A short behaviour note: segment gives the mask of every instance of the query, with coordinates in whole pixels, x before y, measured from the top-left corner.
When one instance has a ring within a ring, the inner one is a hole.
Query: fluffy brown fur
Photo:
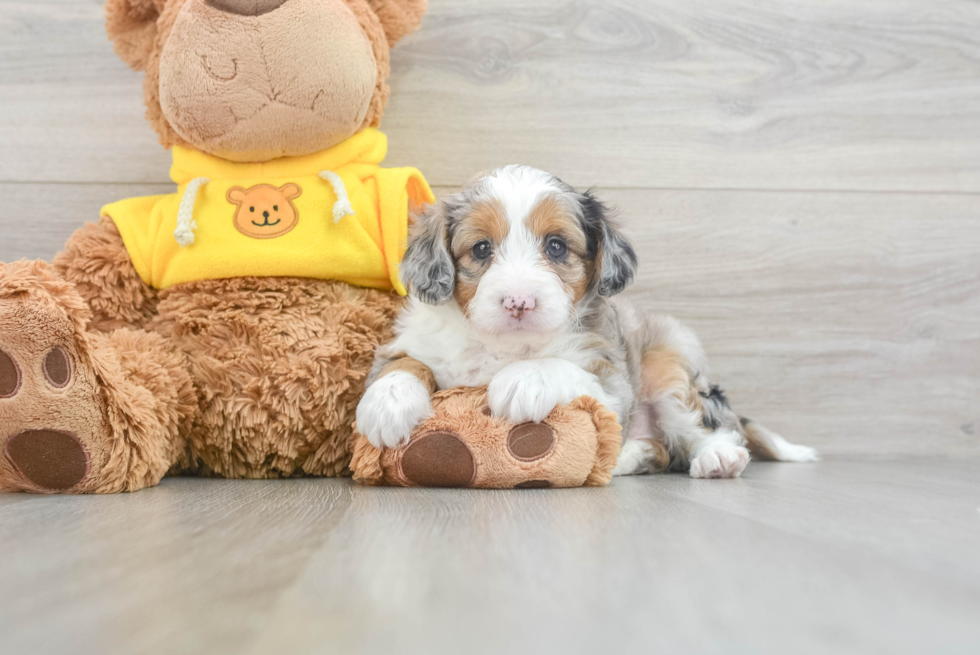
[[[356,480],[364,484],[406,486],[462,486],[478,488],[513,488],[603,486],[609,483],[620,450],[621,429],[614,415],[595,400],[584,396],[567,405],[556,407],[544,423],[553,431],[553,443],[529,457],[517,457],[508,445],[515,430],[525,428],[488,414],[486,388],[460,388],[436,392],[432,400],[434,415],[417,428],[408,444],[398,448],[381,450],[373,446],[360,434],[356,438],[351,466]],[[429,447],[425,453],[427,467],[418,474],[405,461],[413,456],[411,451],[433,435],[444,442]],[[459,443],[453,448],[446,448],[445,440],[454,445],[453,438]]]
[[[51,266],[40,261],[0,264],[0,469],[0,489],[37,492],[102,493],[135,490],[156,484],[168,472],[250,478],[348,474],[354,414],[378,343],[389,338],[399,297],[338,282],[290,278],[244,278],[196,282],[156,291],[145,284],[134,269],[114,222],[105,219],[78,229]],[[184,4],[202,0],[107,0],[105,25],[119,55],[134,68],[146,71],[145,98],[149,120],[167,146],[183,142],[167,122],[160,107],[160,56]],[[425,0],[322,0],[348,6],[371,45],[378,75],[366,118],[352,129],[378,124],[387,96],[388,46],[419,25]],[[51,377],[47,364],[53,356],[71,371],[66,385]],[[317,12],[324,4],[313,3],[304,5]]]
[[[188,354],[190,372],[198,388],[200,411],[190,435],[190,463],[195,470],[234,478],[267,478],[300,474],[337,476],[345,472],[354,413],[379,340],[388,339],[399,300],[390,294],[355,287],[339,282],[282,278],[242,278],[184,284],[162,292],[158,315],[151,327]]]
[[[166,119],[160,104],[160,56],[164,46],[171,35],[178,13],[189,0],[108,0],[106,4],[106,29],[117,54],[136,71],[145,71],[144,86],[144,102],[146,106],[146,117],[158,135],[164,148],[186,144]],[[379,126],[390,91],[386,80],[390,73],[389,48],[406,35],[418,28],[427,6],[427,0],[330,0],[344,3],[357,19],[370,42],[377,67],[376,87],[366,116],[361,127]]]
[[[52,265],[61,278],[72,282],[81,297],[85,299],[92,316],[90,327],[98,331],[106,332],[123,327],[142,329],[157,312],[158,293],[143,282],[134,268],[114,222],[104,216],[99,223],[89,223],[80,228],[69,238],[64,250],[53,259]]]
[[[32,430],[52,429],[71,434],[80,445],[89,464],[89,472],[71,491],[86,493],[105,493],[136,490],[157,483],[184,451],[184,439],[196,409],[196,399],[184,357],[161,335],[122,329],[107,335],[86,330],[91,313],[74,286],[58,277],[47,263],[23,261],[0,266],[0,337],[6,353],[17,362],[24,378],[20,390],[0,406],[0,423],[11,436]],[[9,452],[0,461],[0,488],[50,492],[30,478],[29,472],[37,467],[37,462],[19,460]],[[71,364],[71,379],[62,390],[44,382],[39,365],[46,353],[57,346],[64,349]]]

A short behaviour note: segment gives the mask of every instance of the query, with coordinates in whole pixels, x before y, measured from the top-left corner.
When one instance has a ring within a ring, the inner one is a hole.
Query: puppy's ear
[[[447,201],[443,200],[420,216],[410,230],[407,249],[400,267],[400,276],[410,293],[427,304],[438,305],[444,304],[452,298],[455,284],[455,265],[448,249],[448,218],[450,209]]]
[[[383,27],[390,47],[394,47],[396,43],[404,37],[419,28],[423,16],[427,9],[427,0],[368,0],[369,5],[378,17]]]
[[[613,222],[609,208],[596,198],[591,191],[585,191],[580,197],[586,234],[589,245],[589,254],[595,257],[595,284],[599,295],[607,297],[616,295],[633,282],[638,268],[637,256],[631,244]]]
[[[118,56],[136,71],[144,71],[154,46],[157,33],[157,23],[164,0],[107,0],[105,7],[105,28]]]

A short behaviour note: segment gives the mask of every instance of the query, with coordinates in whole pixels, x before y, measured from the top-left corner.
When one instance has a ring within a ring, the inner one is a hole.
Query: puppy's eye
[[[274,211],[278,211],[278,205],[274,205],[273,208]]]
[[[486,239],[475,244],[472,249],[472,255],[477,260],[484,260],[490,257],[492,253],[492,244]]]
[[[567,251],[567,246],[564,240],[554,237],[548,240],[546,248],[546,254],[553,259],[560,259],[566,255]]]
[[[254,212],[255,210],[254,206],[251,206],[250,208],[250,212]]]

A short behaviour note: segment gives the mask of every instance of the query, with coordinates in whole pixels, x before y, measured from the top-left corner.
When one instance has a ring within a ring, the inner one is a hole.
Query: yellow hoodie
[[[381,169],[388,145],[385,135],[376,129],[366,129],[324,152],[260,163],[234,163],[188,148],[174,147],[171,177],[178,186],[177,193],[128,199],[105,206],[101,213],[115,222],[138,274],[148,285],[160,289],[189,281],[248,276],[290,276],[338,280],[357,285],[406,293],[397,273],[407,238],[409,200],[416,204],[435,202],[431,190],[422,175],[414,168]]]

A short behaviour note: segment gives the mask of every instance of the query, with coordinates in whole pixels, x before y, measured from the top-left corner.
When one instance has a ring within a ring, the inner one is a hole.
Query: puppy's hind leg
[[[655,434],[650,415],[650,407],[645,404],[640,404],[635,411],[630,419],[628,433],[622,447],[615,467],[612,476],[636,475],[647,473],[658,473],[668,469],[670,457],[667,448],[661,439]]]
[[[704,356],[696,337],[687,329],[672,321],[664,321],[659,332],[643,353],[641,401],[651,407],[657,433],[666,444],[670,454],[670,468],[677,470],[688,470],[693,478],[729,478],[739,476],[749,462],[750,456],[736,416],[717,387],[708,387],[699,369],[703,367]]]

